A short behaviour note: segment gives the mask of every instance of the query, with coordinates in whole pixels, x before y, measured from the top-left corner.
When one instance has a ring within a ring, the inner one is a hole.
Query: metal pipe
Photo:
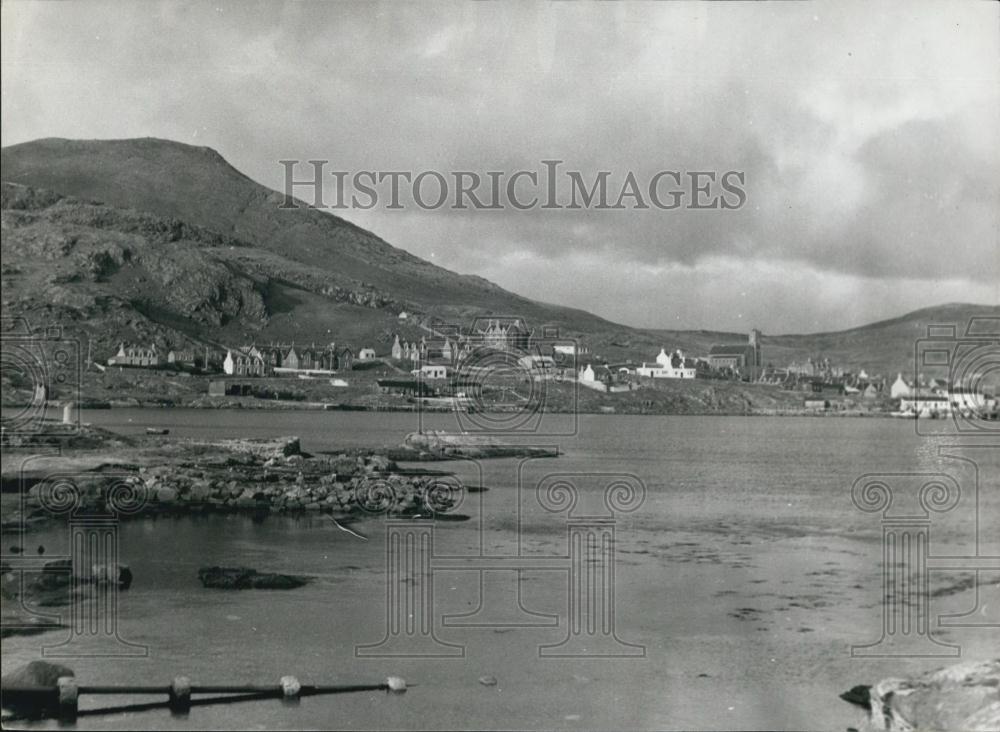
[[[173,688],[168,685],[80,685],[77,694],[108,695],[150,695],[169,694]],[[190,694],[283,694],[283,686],[272,685],[191,685]],[[302,685],[300,694],[328,694],[370,691],[397,691],[402,689],[393,689],[388,681],[380,684],[329,685]],[[21,695],[55,695],[59,689],[55,687],[29,686],[7,686],[2,689],[2,694]]]

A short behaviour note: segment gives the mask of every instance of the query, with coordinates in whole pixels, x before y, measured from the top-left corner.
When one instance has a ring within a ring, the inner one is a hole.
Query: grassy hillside
[[[44,139],[2,149],[3,180],[149,213],[164,218],[177,218],[241,240],[259,249],[247,255],[266,264],[268,252],[282,257],[284,268],[297,268],[332,290],[368,291],[372,296],[397,303],[395,308],[437,312],[443,315],[468,314],[470,310],[522,315],[539,321],[557,317],[569,326],[571,320],[588,329],[607,322],[587,313],[540,304],[508,292],[480,277],[459,275],[425,261],[336,216],[301,203],[296,210],[280,209],[284,195],[257,184],[232,167],[213,150],[149,138],[111,141]]]

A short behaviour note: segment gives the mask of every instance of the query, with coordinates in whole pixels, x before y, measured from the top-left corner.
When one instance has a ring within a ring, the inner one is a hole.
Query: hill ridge
[[[276,335],[316,340],[327,336],[385,343],[393,332],[420,337],[415,325],[398,320],[399,312],[465,324],[475,317],[520,316],[536,327],[556,325],[564,336],[585,339],[595,356],[612,361],[651,360],[661,346],[703,354],[712,343],[731,342],[745,334],[706,330],[640,329],[617,324],[582,310],[541,302],[512,293],[477,275],[462,275],[425,261],[343,218],[300,202],[301,210],[279,210],[283,195],[251,180],[212,148],[153,137],[112,140],[48,138],[5,147],[1,151],[4,181],[26,187],[23,196],[63,196],[61,208],[37,211],[33,218],[17,208],[17,196],[4,186],[4,258],[14,262],[26,248],[41,252],[58,272],[30,272],[27,262],[4,267],[4,290],[14,295],[22,291],[28,303],[36,292],[53,292],[52,313],[77,324],[93,320],[97,334],[116,329],[163,341],[191,336],[239,342]],[[912,357],[912,341],[934,319],[959,320],[974,313],[1000,316],[997,306],[947,303],[838,332],[764,335],[765,359],[780,362],[828,353],[854,366],[866,362],[887,367]],[[102,279],[91,276],[88,255],[110,263],[131,245],[138,259]],[[163,288],[178,280],[177,272],[210,273],[205,280],[192,279],[207,291],[184,290],[191,302]],[[136,321],[127,327],[101,310],[90,310],[99,301],[135,311]],[[173,241],[161,241],[155,232],[162,228],[179,230]],[[181,336],[177,318],[194,318],[196,313],[207,320],[186,323]],[[122,293],[146,296],[144,311]],[[17,298],[5,295],[4,310],[18,307]],[[131,240],[137,226],[146,238]]]

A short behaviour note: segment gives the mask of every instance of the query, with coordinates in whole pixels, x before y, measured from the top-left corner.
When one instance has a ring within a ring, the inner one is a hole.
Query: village
[[[530,330],[521,318],[490,318],[477,321],[465,330],[430,321],[420,336],[392,334],[391,344],[350,346],[334,343],[323,345],[297,343],[173,349],[123,343],[99,370],[174,374],[199,377],[209,398],[239,397],[281,401],[302,399],[300,386],[320,401],[337,403],[337,394],[371,394],[371,399],[339,399],[343,404],[353,401],[358,408],[405,409],[417,405],[433,409],[478,410],[507,408],[529,398],[523,385],[540,382],[574,387],[611,396],[669,389],[681,383],[759,385],[780,396],[784,411],[811,413],[853,412],[918,417],[997,415],[997,396],[972,384],[952,383],[942,376],[869,374],[865,369],[848,370],[819,355],[778,367],[764,357],[761,331],[751,328],[745,341],[714,344],[701,356],[662,346],[650,361],[608,361],[577,339],[560,337],[556,329]],[[613,411],[614,398],[598,407],[603,411]]]

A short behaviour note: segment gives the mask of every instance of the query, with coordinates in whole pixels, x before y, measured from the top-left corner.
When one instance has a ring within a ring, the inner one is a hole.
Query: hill
[[[306,206],[281,210],[282,195],[250,180],[211,149],[148,138],[105,141],[43,139],[2,149],[3,317],[26,316],[32,324],[64,323],[83,339],[93,340],[95,357],[103,357],[119,340],[154,341],[166,348],[204,343],[287,342],[340,342],[386,349],[394,331],[413,338],[425,332],[416,323],[439,320],[467,323],[476,317],[520,315],[537,329],[554,325],[562,335],[581,339],[591,347],[595,361],[651,360],[662,346],[701,355],[713,344],[744,340],[745,334],[704,331],[644,330],[618,325],[584,311],[541,303],[509,292],[479,277],[458,274],[424,261],[335,215]],[[891,320],[835,333],[763,336],[764,360],[779,365],[819,356],[845,367],[887,373],[911,369],[914,344],[932,322],[964,323],[974,315],[1000,316],[999,307],[954,304],[922,310]],[[396,317],[404,310],[416,316],[404,322]]]
[[[239,252],[243,267],[270,275],[275,271],[301,287],[336,299],[395,310],[409,309],[445,317],[486,311],[500,315],[521,315],[539,321],[555,317],[569,325],[573,320],[590,330],[608,323],[588,313],[541,304],[506,291],[480,277],[460,275],[424,261],[337,216],[300,202],[300,209],[282,209],[283,195],[258,184],[232,167],[214,150],[158,139],[138,139],[99,141],[45,139],[4,148],[1,154],[4,180],[121,208],[147,212],[166,219],[179,219],[243,241],[252,246]]]

